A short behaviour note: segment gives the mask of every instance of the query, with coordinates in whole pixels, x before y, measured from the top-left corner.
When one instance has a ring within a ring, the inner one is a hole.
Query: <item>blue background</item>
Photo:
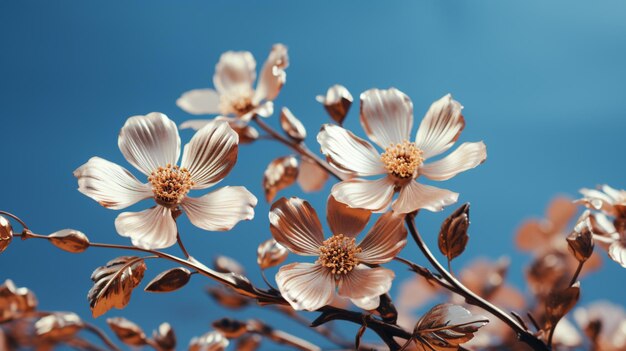
[[[288,81],[275,106],[288,106],[309,129],[308,144],[316,151],[315,133],[328,119],[314,97],[336,83],[345,84],[356,97],[367,88],[396,86],[413,98],[417,123],[432,101],[449,92],[464,105],[467,125],[460,141],[484,140],[488,147],[488,162],[441,185],[461,193],[460,201],[472,203],[471,241],[468,250],[454,265],[458,268],[475,257],[508,255],[513,259],[509,280],[523,289],[523,267],[530,257],[515,250],[512,234],[525,218],[543,215],[546,204],[557,193],[575,196],[578,189],[605,183],[624,189],[623,138],[626,126],[626,4],[622,1],[489,1],[471,2],[451,1],[267,2],[185,1],[88,2],[84,1],[0,1],[0,106],[3,186],[0,208],[21,215],[35,232],[48,233],[67,227],[80,229],[96,242],[129,243],[116,234],[113,223],[118,211],[107,210],[78,192],[71,172],[95,154],[130,168],[117,149],[117,133],[128,116],[162,111],[179,123],[192,117],[176,107],[175,101],[186,89],[210,87],[214,66],[223,50],[251,50],[260,67],[272,44],[280,41],[289,47]],[[0,279],[10,279],[37,292],[43,310],[72,310],[91,321],[86,295],[91,285],[89,277],[94,268],[126,252],[92,249],[79,256],[59,251],[45,241],[14,242],[0,257]],[[238,164],[221,185],[245,185],[260,198],[254,221],[242,223],[229,233],[204,232],[181,220],[181,231],[191,253],[207,263],[218,253],[236,257],[247,266],[251,279],[261,284],[255,261],[256,245],[269,237],[267,214],[269,206],[262,200],[261,175],[269,160],[290,152],[275,142],[261,141],[253,147],[241,146]],[[262,314],[254,308],[233,314],[216,307],[203,291],[210,281],[196,275],[185,289],[169,294],[146,294],[138,288],[125,311],[114,310],[94,322],[104,327],[106,317],[125,316],[150,331],[163,321],[172,322],[184,350],[189,339],[208,330],[210,322],[227,314],[243,318],[261,316],[275,326],[329,346],[313,333],[267,311]],[[583,279],[583,302],[604,298],[623,304],[624,270],[606,258],[602,271]],[[438,225],[453,208],[440,213],[421,213],[418,223],[434,249]],[[331,182],[322,192],[305,196],[322,212]],[[353,108],[345,125],[361,135],[357,110]],[[150,262],[146,282],[170,264]],[[413,244],[401,254],[425,265]],[[399,272],[393,292],[408,275],[403,267],[391,264]],[[279,194],[303,196],[297,186]],[[183,144],[193,134],[182,132]],[[355,326],[344,326],[351,336]],[[146,208],[147,201],[131,209]],[[277,126],[276,116],[269,122]]]

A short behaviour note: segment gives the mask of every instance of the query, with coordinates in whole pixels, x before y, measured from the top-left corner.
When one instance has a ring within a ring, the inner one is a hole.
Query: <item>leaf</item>
[[[191,276],[191,272],[185,268],[181,267],[176,267],[161,273],[150,282],[147,285],[144,290],[150,292],[169,292],[177,290],[181,288],[186,285],[189,281]]]
[[[254,351],[258,349],[261,343],[262,339],[261,335],[253,334],[247,334],[237,339],[237,342],[235,350],[238,351]]]
[[[94,283],[88,294],[88,298],[92,312],[94,318],[103,314],[112,308],[122,309],[127,305],[131,298],[132,290],[138,286],[142,280],[146,267],[143,258],[131,256],[121,256],[110,261],[104,266],[98,267],[93,273],[91,278]]]
[[[580,296],[580,282],[577,282],[564,290],[560,290],[549,295],[546,302],[546,324],[544,328],[547,330],[557,325],[558,321],[568,313],[575,305],[577,303]]]
[[[228,339],[219,332],[215,331],[211,331],[199,337],[195,337],[191,339],[188,351],[224,351],[228,347],[229,343]]]
[[[153,340],[165,351],[174,350],[177,342],[175,333],[173,329],[169,323],[162,323],[157,330],[153,331]]]
[[[79,231],[71,229],[65,229],[56,232],[48,236],[48,240],[54,245],[59,248],[65,251],[73,253],[80,253],[86,250],[90,245],[88,237],[83,233]]]
[[[139,326],[132,322],[124,318],[119,317],[115,318],[111,318],[107,319],[107,323],[111,329],[122,342],[130,346],[141,346],[147,344],[147,339],[145,334]]]
[[[466,309],[458,305],[443,303],[435,306],[422,317],[415,326],[414,334],[419,336],[418,342],[422,341],[436,350],[457,350],[460,344],[470,341],[474,337],[474,333],[490,321],[485,317],[480,315],[473,315]]]
[[[446,218],[442,224],[438,240],[438,245],[441,253],[447,257],[449,261],[459,256],[464,250],[467,244],[469,238],[467,231],[470,223],[469,218],[469,204],[466,203],[460,207],[447,218]]]
[[[293,114],[286,106],[281,109],[280,121],[281,127],[289,137],[295,141],[299,142],[303,141],[306,137],[306,130],[304,126]]]
[[[296,181],[298,174],[298,162],[294,155],[281,157],[274,160],[269,164],[264,173],[263,184],[267,202],[272,202],[277,192],[292,185]]]
[[[34,325],[36,338],[40,341],[51,342],[59,342],[71,339],[85,326],[83,322],[77,314],[70,312],[56,312],[43,317],[36,321]]]
[[[329,88],[325,96],[319,94],[316,98],[317,101],[323,104],[327,112],[331,117],[334,120],[340,125],[342,124],[350,108],[353,101],[353,98],[349,91],[342,85],[336,84]]]
[[[257,262],[261,269],[265,269],[276,266],[282,263],[287,257],[289,252],[286,248],[277,242],[273,239],[270,239],[260,244],[257,250]]]

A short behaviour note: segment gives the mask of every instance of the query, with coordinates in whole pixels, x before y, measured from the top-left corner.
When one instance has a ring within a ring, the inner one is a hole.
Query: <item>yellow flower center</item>
[[[353,270],[359,263],[359,259],[355,256],[363,250],[356,245],[354,238],[344,236],[342,233],[338,235],[335,235],[324,241],[322,246],[320,248],[320,254],[316,263],[318,263],[330,269],[332,274],[337,275],[346,274]]]
[[[220,96],[220,110],[224,114],[234,114],[238,116],[241,116],[251,111],[254,107],[252,100],[252,92],[243,90],[230,93],[224,94]]]
[[[152,190],[154,194],[156,202],[167,207],[173,207],[179,205],[194,184],[192,180],[189,171],[185,168],[181,168],[178,166],[169,164],[164,167],[160,167],[156,170],[152,172],[148,179],[152,186]]]
[[[406,140],[401,143],[393,145],[393,144],[386,148],[385,152],[381,155],[381,159],[385,167],[389,173],[400,178],[412,178],[417,169],[424,161],[422,150],[416,147],[415,143]]]

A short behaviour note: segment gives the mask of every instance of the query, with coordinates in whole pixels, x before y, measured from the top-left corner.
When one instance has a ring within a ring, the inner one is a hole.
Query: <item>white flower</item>
[[[172,215],[174,210],[182,209],[196,227],[212,231],[222,231],[230,229],[241,220],[252,220],[257,199],[243,187],[223,187],[198,198],[188,196],[189,190],[209,188],[223,179],[236,163],[238,148],[238,136],[225,121],[213,121],[198,131],[184,148],[181,164],[177,166],[181,143],[176,124],[163,114],[154,112],[147,115],[130,117],[120,131],[118,145],[126,160],[147,177],[147,182],[143,183],[121,166],[95,156],[73,173],[78,179],[79,191],[97,201],[103,206],[112,209],[123,209],[144,199],[153,198],[157,205],[141,212],[123,212],[116,218],[115,225],[119,234],[130,238],[135,246],[150,249],[167,248],[177,241],[177,229],[175,220]]]
[[[256,62],[252,54],[246,51],[229,51],[222,54],[215,70],[213,81],[215,89],[195,89],[184,93],[176,102],[179,107],[189,113],[198,115],[213,114],[234,117],[230,122],[240,124],[246,124],[255,114],[266,118],[273,113],[273,101],[279,93],[286,80],[286,69],[289,63],[286,46],[275,43],[262,69],[255,89],[252,85],[256,79]],[[210,120],[190,120],[181,124],[181,128],[192,128],[197,130],[206,124]]]
[[[396,89],[392,88],[388,90],[371,89],[361,94],[361,123],[368,137],[385,151],[381,154],[369,143],[341,127],[334,125],[324,125],[317,138],[322,150],[333,166],[342,171],[358,177],[385,175],[385,177],[374,180],[356,178],[337,183],[332,189],[332,194],[337,200],[355,208],[363,208],[375,211],[384,211],[389,205],[395,192],[399,192],[399,196],[392,204],[393,210],[398,213],[409,213],[419,209],[438,211],[457,201],[458,194],[444,189],[418,183],[416,179],[422,175],[432,180],[441,181],[449,179],[459,173],[477,166],[486,159],[486,148],[483,142],[464,143],[446,157],[429,163],[424,163],[429,159],[443,153],[452,147],[464,127],[464,120],[461,112],[462,106],[448,95],[433,103],[421,123],[414,142],[409,142],[413,121],[413,106],[408,96]]]

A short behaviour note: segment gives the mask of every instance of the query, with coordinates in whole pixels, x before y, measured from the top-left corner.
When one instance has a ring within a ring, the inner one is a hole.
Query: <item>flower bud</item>
[[[214,322],[213,322],[212,326],[226,337],[231,339],[240,337],[247,333],[248,329],[247,324],[241,321],[229,318],[223,318]]]
[[[469,204],[464,204],[455,211],[447,218],[443,222],[439,233],[438,244],[440,251],[450,260],[451,260],[460,255],[464,250],[467,244],[469,238],[467,231],[470,223],[469,218]]]
[[[594,246],[593,235],[591,231],[591,224],[589,218],[589,212],[587,209],[579,219],[572,233],[567,238],[568,245],[570,251],[579,262],[585,262],[593,253]]]
[[[280,122],[282,128],[289,137],[295,141],[299,142],[303,141],[306,137],[306,130],[304,126],[293,114],[286,106],[281,109]]]
[[[334,120],[340,125],[341,125],[349,110],[353,101],[353,98],[349,91],[342,85],[334,85],[329,88],[325,96],[319,94],[316,98],[317,101],[323,104],[327,112],[331,117]]]
[[[2,253],[8,246],[12,240],[13,236],[13,232],[12,227],[9,221],[4,217],[0,216],[0,253]]]
[[[65,251],[73,253],[80,253],[84,251],[89,247],[90,243],[86,235],[79,231],[71,229],[64,229],[49,235],[48,238],[51,243],[57,247]]]
[[[164,351],[173,350],[176,348],[176,337],[175,333],[173,329],[169,323],[162,323],[157,330],[153,331],[153,339]]]
[[[261,269],[266,269],[280,264],[287,258],[288,254],[288,250],[283,246],[277,242],[273,239],[270,239],[259,245],[257,252],[257,262]]]

